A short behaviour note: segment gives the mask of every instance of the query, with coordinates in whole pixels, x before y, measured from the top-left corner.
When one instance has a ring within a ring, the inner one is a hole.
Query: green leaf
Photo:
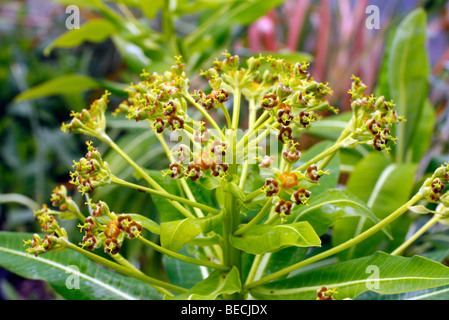
[[[257,287],[250,291],[251,295],[259,299],[282,299],[315,300],[317,296],[317,290],[324,286],[330,289],[337,288],[338,293],[334,297],[339,300],[347,298],[353,299],[365,292],[370,291],[385,294],[394,294],[420,290],[442,286],[449,284],[449,268],[437,262],[418,256],[410,258],[389,255],[380,251],[371,256],[339,263],[307,272],[285,279]]]
[[[289,223],[301,221],[308,221],[312,226],[318,235],[322,235],[339,220],[351,217],[364,217],[376,223],[380,221],[379,219],[365,203],[349,191],[340,189],[330,189],[311,200],[308,206],[297,206],[292,210],[292,214],[286,218]]]
[[[433,136],[436,119],[436,113],[431,103],[427,100],[424,105],[422,109],[422,113],[417,121],[416,125],[410,145],[408,152],[407,159],[413,162],[418,163],[427,152],[430,146]]]
[[[208,271],[206,267],[196,265],[189,263],[176,259],[170,258],[164,255],[162,260],[165,267],[165,271],[171,283],[178,286],[186,288],[190,288],[199,283],[208,276]],[[195,255],[191,254],[185,246],[179,253],[191,257],[195,257]]]
[[[161,295],[151,287],[139,281],[108,270],[99,266],[79,253],[72,251],[68,249],[64,251],[55,253],[45,253],[37,257],[26,253],[23,247],[23,240],[32,239],[33,234],[27,233],[0,232],[0,266],[14,273],[26,278],[43,280],[47,282],[60,294],[66,299],[85,300],[122,300],[145,299],[162,299]],[[66,284],[70,275],[79,276],[79,289],[69,289]]]
[[[161,244],[163,247],[175,252],[179,251],[182,247],[196,237],[201,233],[207,233],[213,230],[222,220],[224,214],[220,213],[216,215],[210,215],[206,217],[193,219],[187,218],[187,219],[165,222],[161,224]]]
[[[241,283],[238,269],[234,267],[228,272],[221,272],[216,270],[210,274],[207,278],[190,289],[187,293],[173,297],[166,296],[165,299],[175,300],[212,300],[216,299],[219,295],[226,294],[231,294],[236,293],[241,291]]]
[[[72,48],[78,46],[83,43],[87,41],[95,43],[98,43],[103,41],[113,34],[117,32],[115,26],[110,22],[106,20],[102,19],[95,19],[87,22],[78,29],[72,29],[66,32],[53,41],[51,44],[44,49],[44,54],[49,55],[52,50],[57,47],[62,48]]]
[[[15,101],[21,101],[40,98],[53,95],[76,93],[101,87],[99,82],[87,76],[75,74],[70,74],[68,75],[60,76],[47,81],[19,94],[19,95],[15,97]]]
[[[399,139],[396,154],[396,159],[403,161],[406,155],[406,152],[411,145],[416,128],[417,121],[421,116],[424,104],[428,91],[428,78],[430,70],[426,44],[427,20],[425,11],[420,8],[409,13],[396,30],[389,52],[388,59],[388,80],[391,97],[397,106],[397,110],[398,114],[407,118],[407,122],[398,124],[395,132]]]
[[[413,187],[414,177],[417,167],[415,164],[409,164],[393,163],[381,153],[374,152],[362,160],[355,168],[347,182],[347,189],[367,204],[379,219],[383,219],[393,212],[409,200]],[[372,221],[368,220],[364,217],[356,217],[339,221],[334,225],[332,239],[334,245],[340,244],[358,235],[373,225]],[[351,248],[340,253],[338,257],[344,260],[368,255],[374,253],[385,239],[385,235],[381,233],[376,233],[370,238]],[[390,224],[394,240],[392,243],[399,245],[404,239],[406,230],[410,222],[405,215]]]
[[[274,225],[257,225],[250,227],[247,231],[240,235],[236,236],[231,236],[230,240],[232,245],[236,248],[251,254],[260,254],[268,252],[273,252],[285,247],[290,246],[304,247],[319,246],[321,245],[321,240],[307,221],[302,221],[292,224]]]

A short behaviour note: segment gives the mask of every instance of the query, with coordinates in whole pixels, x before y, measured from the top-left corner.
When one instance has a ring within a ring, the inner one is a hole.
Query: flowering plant
[[[333,92],[327,84],[318,82],[308,73],[308,63],[292,63],[269,56],[252,57],[243,62],[238,57],[225,51],[223,60],[216,60],[213,67],[201,73],[208,81],[210,89],[192,90],[181,56],[171,69],[162,74],[143,72],[141,81],[127,88],[128,99],[122,102],[112,113],[116,116],[125,115],[127,119],[145,122],[158,138],[170,163],[158,176],[137,164],[106,132],[106,112],[109,101],[107,92],[87,109],[71,114],[73,120],[62,125],[62,131],[86,135],[106,143],[134,169],[139,183],[124,180],[116,176],[92,141],[87,141],[87,154],[74,164],[70,183],[86,197],[89,216],[85,215],[67,193],[66,186],[56,187],[51,197],[53,209],[45,205],[34,213],[43,231],[49,233],[43,238],[38,234],[26,242],[28,252],[37,256],[43,253],[73,250],[113,270],[151,286],[159,295],[169,299],[213,299],[217,298],[234,299],[254,298],[267,299],[318,299],[322,300],[354,298],[364,292],[397,293],[444,285],[449,283],[447,267],[423,258],[406,258],[397,256],[415,239],[406,240],[391,254],[379,252],[367,257],[345,261],[331,266],[293,275],[297,270],[349,250],[380,233],[391,237],[390,224],[409,210],[435,214],[433,223],[446,221],[449,210],[448,194],[444,192],[444,184],[449,183],[449,164],[441,165],[411,199],[382,219],[373,214],[369,206],[346,190],[336,188],[330,180],[335,173],[332,163],[342,150],[349,150],[363,146],[375,152],[388,153],[395,146],[394,125],[405,119],[395,111],[393,102],[367,93],[368,87],[355,75],[349,92],[353,115],[334,143],[312,153],[300,149],[302,134],[322,120],[326,112],[338,112],[325,98]],[[120,253],[127,241],[136,241],[166,256],[204,270],[204,279],[193,286],[186,287],[146,275]],[[142,213],[115,212],[103,201],[93,202],[91,198],[97,189],[107,185],[115,185],[149,194],[154,200],[163,201],[169,208],[167,212],[159,210],[161,224],[151,220]],[[352,238],[321,252],[312,250],[322,246],[321,237],[333,226],[355,216],[370,222],[370,226]],[[79,220],[78,226],[84,235],[79,245],[72,243],[55,217]],[[384,266],[384,270],[377,279],[382,285],[369,287],[370,280],[364,272],[371,265]],[[439,204],[435,211],[417,204],[420,200]],[[180,192],[174,193],[164,187],[162,180],[169,185],[176,186]],[[213,201],[200,202],[201,194],[208,194]],[[242,110],[248,106],[248,121],[243,121]],[[149,233],[160,236],[160,243],[150,240]],[[186,254],[180,252],[185,246],[190,249]],[[98,254],[102,250],[110,259]],[[309,250],[315,253],[306,257]]]

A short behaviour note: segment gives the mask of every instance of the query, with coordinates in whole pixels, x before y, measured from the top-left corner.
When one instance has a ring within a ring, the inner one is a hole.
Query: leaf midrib
[[[39,257],[30,256],[23,252],[2,247],[0,247],[0,251],[10,254],[18,256],[31,260],[36,260],[42,263],[52,266],[61,270],[67,273],[76,274],[82,278],[100,286],[107,290],[120,296],[128,300],[137,300],[136,298],[125,293],[111,286],[100,281],[85,274],[63,265],[50,260]]]

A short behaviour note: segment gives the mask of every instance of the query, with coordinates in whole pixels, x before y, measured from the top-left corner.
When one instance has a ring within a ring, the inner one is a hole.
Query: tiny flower
[[[164,115],[169,117],[173,117],[175,115],[177,108],[174,102],[173,101],[169,101],[164,107]]]
[[[215,107],[215,100],[214,95],[210,94],[206,96],[201,103],[201,104],[205,109],[209,111]]]
[[[153,123],[153,128],[157,131],[155,132],[159,133],[159,134],[163,132],[165,128],[165,124],[164,119],[160,117],[156,117],[156,119]]]
[[[388,150],[387,146],[386,146],[388,141],[382,138],[381,135],[382,134],[377,134],[374,138],[372,142],[373,144],[374,149],[378,151],[387,150]]]
[[[299,124],[304,128],[308,128],[313,121],[315,121],[315,117],[313,113],[305,112],[306,111],[301,111],[299,114]]]
[[[213,176],[220,177],[224,176],[229,167],[228,164],[224,163],[217,163],[213,162],[211,166],[211,173]]]
[[[176,179],[182,177],[183,173],[183,167],[178,163],[173,163],[169,166],[170,172],[169,170],[170,176],[171,178]]]
[[[287,216],[291,214],[292,204],[290,201],[288,201],[281,199],[277,204],[275,207],[275,212],[277,212],[281,217],[283,216]]]
[[[320,288],[322,289],[317,290],[317,300],[334,300],[333,297],[333,295],[338,293],[336,288],[329,290],[325,287]]]
[[[278,136],[278,140],[285,144],[286,143],[292,140],[293,140],[292,133],[292,129],[289,127],[282,127]]]
[[[117,227],[121,230],[125,232],[128,232],[128,228],[130,223],[131,223],[132,219],[129,215],[123,214],[125,215],[119,215],[117,218]]]
[[[89,218],[86,218],[83,225],[79,224],[78,225],[82,231],[84,231],[87,233],[92,233],[97,226],[96,223],[92,217],[87,217]]]
[[[277,95],[274,93],[269,93],[271,94],[267,94],[262,97],[261,105],[262,107],[270,110],[277,106],[278,104]]]
[[[368,129],[373,135],[377,135],[381,129],[381,124],[374,119],[372,119],[372,120],[368,122]]]
[[[110,212],[108,205],[105,202],[101,201],[97,202],[99,203],[88,203],[88,205],[90,205],[93,210],[91,214],[91,215],[95,217],[107,216],[111,213]]]
[[[280,182],[281,180],[282,187],[287,188],[292,188],[298,185],[298,178],[297,174],[288,172],[283,172],[279,177]]]
[[[138,222],[134,220],[129,223],[127,233],[129,238],[136,238],[140,236],[143,226]]]
[[[228,92],[224,89],[214,89],[211,94],[213,95],[216,100],[220,103],[223,103],[229,100],[229,92]]]
[[[200,130],[195,130],[194,135],[194,141],[197,142],[205,143],[206,142],[210,139],[211,135],[210,131],[206,128],[201,134]]]
[[[288,96],[293,93],[293,90],[287,86],[280,84],[277,90],[277,95],[280,99],[281,101]]]
[[[293,200],[296,205],[304,204],[307,204],[309,199],[311,195],[311,192],[303,188],[300,188],[294,192],[291,198],[292,202]]]
[[[109,238],[105,240],[105,249],[104,247],[105,252],[114,255],[118,253],[121,247],[121,245],[119,242],[116,238]]]
[[[293,146],[291,148],[284,150],[282,154],[284,159],[289,163],[293,163],[297,162],[300,158],[302,153]]]
[[[444,187],[445,187],[441,180],[437,178],[438,179],[433,180],[431,184],[431,190],[430,199],[433,201],[438,202],[443,194]]]
[[[104,232],[107,238],[115,238],[119,236],[120,232],[119,223],[117,220],[112,220],[114,221],[109,221],[107,224],[106,229]]]
[[[217,157],[226,155],[226,148],[227,146],[225,142],[219,141],[214,141],[214,142],[211,148],[211,152]]]
[[[279,192],[279,182],[271,178],[267,178],[264,185],[263,184],[262,190],[266,195],[267,197],[271,197]]]
[[[176,162],[181,163],[182,163],[186,160],[190,160],[191,152],[190,148],[188,146],[181,144],[175,152],[173,152],[173,156],[174,156]]]
[[[307,175],[308,178],[313,182],[318,182],[321,176],[322,176],[325,174],[329,174],[329,172],[328,171],[324,172],[322,170],[318,170],[316,165],[312,165],[308,167],[306,171]]]
[[[274,160],[274,156],[263,156],[258,165],[261,168],[266,168],[270,166],[273,162]]]
[[[80,244],[82,247],[83,248],[87,250],[93,250],[99,246],[99,241],[98,243],[97,239],[94,234],[90,233],[87,233],[83,238],[81,243]]]
[[[287,126],[290,124],[294,117],[293,116],[291,113],[291,106],[281,103],[279,106],[277,113],[277,121],[281,124],[285,126]]]
[[[184,120],[175,115],[168,119],[168,123],[172,128],[172,130],[181,129],[185,128],[184,127]]]
[[[191,181],[195,181],[201,177],[202,175],[202,174],[200,166],[194,163],[190,163],[187,168],[186,173],[186,177],[191,179]]]

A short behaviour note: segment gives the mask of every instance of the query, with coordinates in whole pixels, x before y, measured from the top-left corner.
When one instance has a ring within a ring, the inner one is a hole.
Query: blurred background
[[[221,0],[118,0],[114,1],[22,0],[24,1],[0,1],[0,230],[32,232],[40,231],[34,221],[32,210],[48,202],[52,189],[61,183],[67,184],[73,159],[79,159],[84,149],[84,137],[64,134],[60,131],[61,122],[68,120],[71,109],[78,111],[87,106],[107,89],[113,93],[110,106],[115,107],[124,98],[122,90],[130,82],[138,80],[142,70],[162,72],[174,62],[174,56],[182,55],[187,64],[187,70],[195,88],[206,85],[199,75],[200,70],[209,68],[225,49],[244,58],[261,53],[269,53],[293,62],[309,60],[311,74],[319,81],[328,82],[334,92],[329,101],[343,112],[349,110],[349,91],[352,73],[358,76],[374,91],[385,83],[385,75],[382,71],[394,32],[406,15],[418,7],[424,8],[427,14],[426,42],[430,66],[426,104],[430,107],[423,117],[428,117],[430,138],[419,159],[419,173],[423,176],[444,161],[448,161],[449,111],[447,107],[449,91],[449,6],[447,1],[392,0],[388,1],[360,0],[263,0],[243,1]],[[148,168],[159,169],[167,165],[157,157],[164,152],[149,131],[123,118],[109,118],[108,123],[109,133],[140,164]],[[0,268],[0,299],[55,299],[60,298],[45,282],[24,279]],[[151,200],[138,194],[108,188],[95,195],[105,201],[117,212],[144,212],[151,217],[156,216]],[[136,246],[126,248],[126,256],[149,274],[159,273],[154,252]],[[132,172],[116,154],[106,153],[105,158],[121,178],[132,176]],[[379,9],[379,28],[369,28],[367,20],[372,14],[367,8],[374,5]],[[77,10],[66,10],[73,3],[79,11],[80,28],[75,34],[68,31],[76,21]],[[322,136],[309,137],[309,145]],[[73,225],[74,238],[81,236]],[[85,202],[76,194],[72,194],[80,203]]]

